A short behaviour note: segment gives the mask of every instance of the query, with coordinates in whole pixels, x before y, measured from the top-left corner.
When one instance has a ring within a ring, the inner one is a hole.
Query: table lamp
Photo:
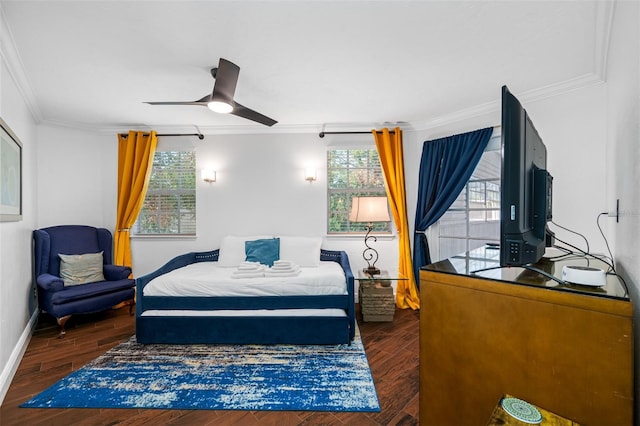
[[[375,275],[380,274],[380,270],[374,266],[378,259],[378,252],[369,245],[369,239],[373,239],[374,243],[378,239],[370,234],[373,229],[373,222],[390,222],[387,201],[387,197],[377,197],[353,197],[352,202],[352,206],[349,217],[350,222],[367,222],[367,231],[364,239],[365,249],[363,252],[363,257],[367,263],[368,267],[362,270],[369,275]]]

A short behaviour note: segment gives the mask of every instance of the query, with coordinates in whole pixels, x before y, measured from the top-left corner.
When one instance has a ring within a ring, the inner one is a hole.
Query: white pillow
[[[222,240],[219,251],[218,266],[227,267],[236,267],[246,260],[245,246],[245,242],[259,239],[272,238],[269,236],[225,236]]]
[[[304,267],[318,267],[320,264],[320,253],[322,242],[322,237],[306,237],[280,236],[280,259],[292,261],[299,266]]]

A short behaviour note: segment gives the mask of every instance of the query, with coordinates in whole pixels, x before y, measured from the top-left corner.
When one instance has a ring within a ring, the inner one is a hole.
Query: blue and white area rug
[[[381,410],[363,346],[358,337],[351,345],[314,346],[284,345],[140,345],[132,337],[20,406],[31,408],[140,408],[173,409],[252,410],[332,411],[376,412]]]

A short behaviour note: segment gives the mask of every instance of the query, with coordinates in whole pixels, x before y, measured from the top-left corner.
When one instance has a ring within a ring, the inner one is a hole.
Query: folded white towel
[[[275,266],[275,265],[269,269],[277,271],[287,271],[297,269],[297,266]]]
[[[299,268],[298,265],[291,261],[283,260],[277,260],[270,269],[276,271],[286,271],[295,270]]]
[[[295,276],[299,275],[301,271],[299,267],[296,265],[289,268],[283,269],[273,267],[271,268],[265,269],[264,273],[266,277],[276,277]]]
[[[266,266],[257,262],[243,262],[232,272],[231,277],[234,278],[257,278],[264,277],[264,273]]]
[[[261,264],[258,262],[254,262],[246,261],[238,265],[237,270],[247,271],[245,270],[262,270],[265,266]]]
[[[265,276],[265,272],[262,270],[258,270],[260,271],[235,271],[231,274],[231,278],[237,279],[242,278],[261,278]]]
[[[274,265],[273,267],[264,269],[267,271],[286,271],[299,270],[300,268],[299,266],[295,265],[284,267],[278,267]]]

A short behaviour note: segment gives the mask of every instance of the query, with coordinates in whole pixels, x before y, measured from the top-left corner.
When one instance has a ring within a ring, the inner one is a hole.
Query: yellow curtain
[[[402,137],[402,132],[400,128],[394,128],[394,135],[385,127],[382,131],[372,130],[376,144],[385,178],[387,196],[396,226],[399,243],[399,263],[398,270],[400,277],[407,278],[397,282],[396,305],[402,309],[419,309],[420,305],[419,295],[413,271],[407,213]]]
[[[118,135],[118,187],[116,228],[114,240],[114,264],[132,267],[130,240],[130,229],[135,222],[144,202],[157,144],[157,136],[155,130],[146,134],[138,131],[129,131],[128,135]]]

